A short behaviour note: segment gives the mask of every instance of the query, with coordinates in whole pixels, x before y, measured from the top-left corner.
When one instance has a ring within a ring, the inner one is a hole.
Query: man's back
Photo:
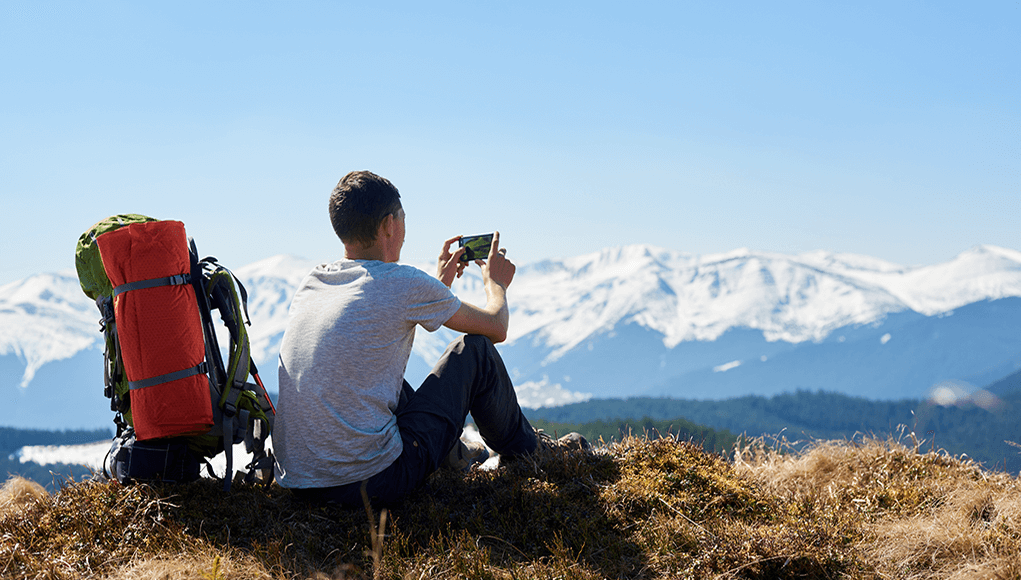
[[[460,307],[460,303],[440,281],[414,268],[372,260],[344,260],[319,266],[304,279],[290,306],[288,325],[281,343],[279,373],[281,414],[274,431],[274,445],[280,469],[277,480],[286,487],[319,487],[341,485],[367,478],[388,465],[401,453],[401,440],[394,415],[417,324],[433,332]]]

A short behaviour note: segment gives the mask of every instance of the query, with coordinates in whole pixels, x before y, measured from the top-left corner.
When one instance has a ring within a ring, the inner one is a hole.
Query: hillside
[[[758,441],[737,451],[732,461],[671,438],[652,440],[631,437],[588,454],[556,447],[494,470],[435,474],[422,491],[382,512],[301,505],[281,488],[240,488],[225,499],[213,480],[175,487],[133,486],[94,482],[72,484],[51,496],[23,480],[10,480],[0,494],[0,557],[7,578],[239,578],[243,579],[412,578],[508,579],[513,578],[830,578],[834,579],[1018,577],[1021,573],[1021,499],[1016,478],[984,471],[969,461],[889,440],[820,443],[794,454],[780,441]]]
[[[31,445],[74,445],[109,439],[113,433],[108,429],[69,431],[54,431],[15,429],[0,426],[0,473],[6,477],[19,476],[39,483],[51,491],[57,488],[60,482],[70,478],[79,479],[91,475],[91,470],[83,464],[59,464],[41,465],[31,462],[22,462],[16,454],[20,447]]]
[[[678,418],[714,429],[757,437],[782,433],[790,440],[810,441],[816,439],[850,439],[862,434],[884,437],[898,433],[902,426],[924,438],[926,445],[940,447],[956,455],[965,454],[989,468],[1016,474],[1021,470],[1021,456],[1005,441],[1021,441],[1021,423],[1017,419],[1021,401],[1021,391],[1004,389],[992,384],[988,389],[997,389],[1001,396],[981,390],[971,397],[963,397],[954,404],[939,405],[923,400],[876,401],[837,393],[801,391],[769,397],[749,396],[719,401],[656,398],[598,399],[551,408],[526,409],[529,420],[576,425],[597,421],[631,421],[633,425],[643,418],[681,423]]]

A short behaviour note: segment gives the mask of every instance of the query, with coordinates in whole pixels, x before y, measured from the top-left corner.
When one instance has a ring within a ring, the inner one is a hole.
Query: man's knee
[[[469,360],[472,364],[488,368],[495,364],[502,368],[503,362],[498,350],[489,338],[481,335],[461,335],[448,345],[447,351],[436,367],[445,366],[455,360],[461,361],[457,365],[468,364]]]
[[[491,340],[485,336],[474,334],[462,335],[459,339],[461,341],[467,346],[474,349],[487,350],[495,348]]]
[[[448,346],[448,350],[459,353],[468,352],[472,352],[485,353],[491,351],[495,352],[495,348],[490,339],[482,335],[470,334],[466,334],[460,336],[456,339]]]

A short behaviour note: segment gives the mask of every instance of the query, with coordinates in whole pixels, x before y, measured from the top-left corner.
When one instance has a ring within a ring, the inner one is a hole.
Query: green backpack
[[[247,294],[242,284],[212,256],[199,259],[194,241],[186,237],[183,224],[135,214],[123,214],[103,219],[81,235],[75,250],[76,266],[82,291],[95,301],[102,316],[100,324],[105,337],[104,374],[105,394],[110,400],[118,431],[103,467],[107,474],[126,484],[135,481],[190,481],[198,478],[201,464],[215,477],[208,460],[222,451],[226,455],[225,491],[230,489],[233,478],[233,444],[244,442],[252,458],[246,474],[238,473],[238,481],[267,483],[272,479],[273,456],[265,446],[276,412],[251,357],[248,332]],[[229,346],[221,353],[212,314],[216,310],[229,336]]]

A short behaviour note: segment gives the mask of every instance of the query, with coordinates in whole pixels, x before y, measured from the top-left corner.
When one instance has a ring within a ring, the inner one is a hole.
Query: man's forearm
[[[506,297],[506,288],[490,279],[485,286],[487,301],[485,310],[494,316],[505,331],[509,328],[509,309]]]

